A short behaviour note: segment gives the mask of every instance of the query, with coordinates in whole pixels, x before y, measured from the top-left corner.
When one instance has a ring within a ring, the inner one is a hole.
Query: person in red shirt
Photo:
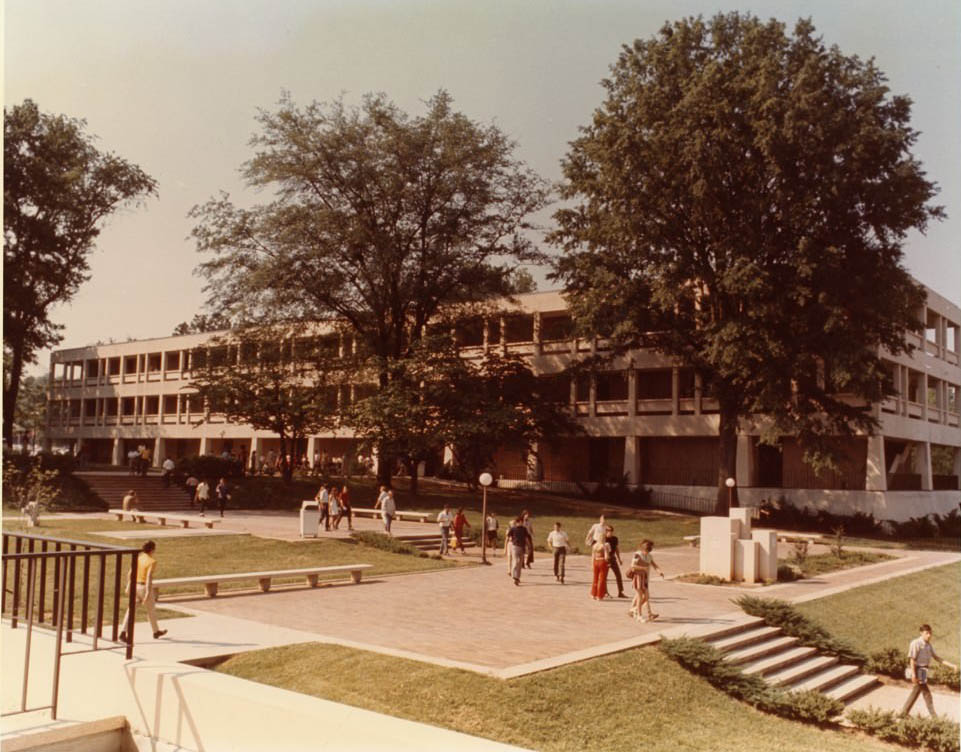
[[[454,547],[455,552],[459,548],[462,555],[466,551],[463,540],[465,528],[470,528],[471,526],[467,519],[463,508],[459,508],[454,518],[452,523],[455,540]]]

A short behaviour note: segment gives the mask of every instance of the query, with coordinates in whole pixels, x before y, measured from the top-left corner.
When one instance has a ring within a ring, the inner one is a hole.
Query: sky
[[[204,308],[203,279],[193,273],[201,259],[190,237],[189,210],[224,189],[242,204],[258,200],[241,181],[238,168],[253,154],[248,145],[259,109],[272,109],[286,90],[298,104],[342,98],[355,105],[366,92],[383,92],[412,116],[423,112],[422,103],[443,87],[454,97],[455,107],[476,121],[495,123],[517,142],[516,155],[548,180],[560,180],[560,158],[604,97],[600,84],[623,44],[654,35],[664,22],[686,16],[739,10],[791,24],[800,17],[810,17],[826,42],[865,59],[874,57],[893,91],[913,99],[912,125],[921,132],[914,153],[941,191],[936,201],[945,207],[949,218],[909,237],[905,247],[905,266],[922,282],[961,305],[961,4],[954,0],[758,0],[740,5],[700,0],[512,0],[153,0],[4,0],[4,106],[32,98],[43,111],[83,118],[101,149],[111,151],[140,166],[158,182],[159,196],[140,208],[125,208],[109,218],[91,258],[91,278],[71,301],[54,310],[51,318],[64,326],[62,347],[163,336]],[[30,373],[45,373],[50,352],[43,352]],[[544,290],[544,271],[534,270]]]

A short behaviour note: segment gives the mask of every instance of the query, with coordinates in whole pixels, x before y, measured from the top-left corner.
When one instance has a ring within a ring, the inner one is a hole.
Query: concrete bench
[[[824,536],[817,534],[793,533],[778,531],[778,541],[788,543],[802,542],[815,543],[819,543],[824,542]],[[689,535],[682,538],[692,547],[699,547],[700,535]]]
[[[429,521],[430,514],[426,513],[407,511],[395,511],[394,518],[400,520],[410,520],[425,523]],[[351,512],[355,515],[366,516],[379,518],[383,515],[380,509],[368,508],[361,508],[353,507]]]
[[[689,546],[694,547],[698,547],[699,545],[700,535],[689,535],[683,537],[683,540],[687,542]]]
[[[318,576],[322,574],[342,572],[350,572],[352,583],[360,583],[362,571],[373,566],[369,564],[351,564],[297,569],[221,574],[216,574],[160,579],[152,581],[156,590],[165,587],[196,583],[203,584],[208,597],[216,597],[218,589],[218,584],[222,582],[249,580],[257,580],[262,592],[269,592],[272,579],[290,577],[305,576],[308,584],[312,587],[318,587]]]
[[[213,529],[214,525],[221,522],[221,518],[209,518],[196,515],[188,515],[164,512],[147,512],[136,510],[108,509],[109,514],[116,515],[118,521],[122,521],[127,517],[136,522],[145,523],[149,520],[155,520],[162,526],[166,526],[168,520],[181,523],[183,528],[189,528],[191,522],[202,523],[207,529]]]

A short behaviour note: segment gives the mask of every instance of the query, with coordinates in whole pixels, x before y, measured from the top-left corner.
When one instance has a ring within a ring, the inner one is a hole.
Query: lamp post
[[[489,565],[486,555],[486,545],[487,537],[486,522],[487,500],[487,490],[493,481],[492,475],[487,472],[481,473],[478,479],[483,489],[482,514],[481,528],[482,548],[482,562]]]
[[[736,482],[733,477],[728,477],[725,482],[725,486],[727,487],[728,491],[728,503],[729,511],[732,506],[733,492]]]

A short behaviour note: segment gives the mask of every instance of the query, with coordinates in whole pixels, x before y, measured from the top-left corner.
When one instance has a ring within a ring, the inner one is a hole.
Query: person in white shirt
[[[195,500],[200,506],[200,510],[201,516],[204,516],[206,505],[210,497],[210,488],[206,480],[201,480],[199,484],[197,485],[195,495]]]
[[[553,552],[554,558],[554,570],[555,580],[563,584],[565,580],[565,568],[567,551],[570,545],[567,533],[561,529],[562,527],[561,522],[555,522],[554,528],[548,536],[547,541]]]
[[[485,529],[487,537],[487,543],[492,550],[492,555],[496,555],[497,542],[499,523],[495,512],[493,510],[489,512],[485,522]]]
[[[169,487],[175,468],[175,462],[170,458],[166,458],[162,464],[162,477],[165,487]]]
[[[600,515],[599,521],[590,528],[585,539],[585,546],[592,546],[596,543],[605,541],[606,535],[606,524],[604,515]]]
[[[374,508],[380,508],[386,533],[391,536],[391,525],[396,513],[396,506],[393,491],[385,486],[381,486],[379,495]]]
[[[923,695],[930,717],[936,716],[933,698],[927,682],[927,672],[932,658],[937,661],[952,668],[957,669],[955,665],[939,657],[930,642],[932,634],[932,628],[927,624],[921,624],[920,629],[920,636],[910,643],[908,655],[910,663],[906,671],[906,676],[912,683],[912,690],[901,711],[901,716],[907,716],[917,699],[919,695]]]
[[[437,522],[440,528],[441,536],[441,542],[440,555],[444,555],[448,553],[449,542],[451,527],[453,520],[453,515],[451,514],[449,505],[445,505],[443,509],[437,516]]]
[[[320,488],[315,498],[319,505],[320,513],[320,520],[324,525],[325,531],[329,531],[330,527],[330,502],[329,491],[326,484],[321,484]]]

